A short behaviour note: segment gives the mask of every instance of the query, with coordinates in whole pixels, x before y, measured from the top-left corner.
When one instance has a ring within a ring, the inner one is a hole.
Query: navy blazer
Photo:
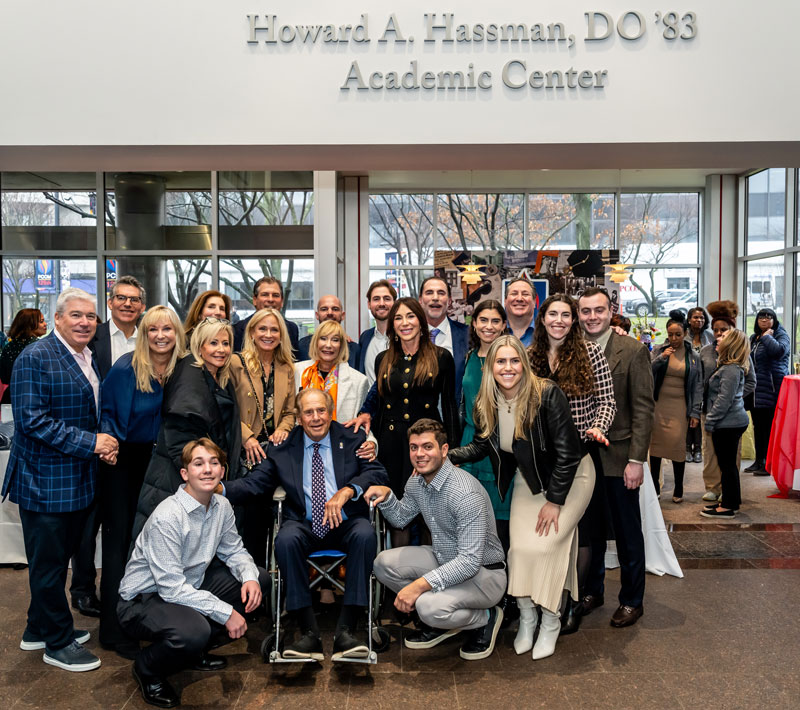
[[[92,387],[74,357],[60,340],[52,333],[25,348],[18,358],[13,369],[11,388],[15,430],[2,493],[25,510],[50,513],[72,512],[86,508],[94,499],[96,478],[97,458],[94,453],[99,418]],[[96,374],[100,376],[96,361],[91,358]]]
[[[245,502],[252,496],[266,493],[271,496],[277,486],[283,486],[287,495],[283,512],[287,519],[306,521],[306,507],[303,486],[304,434],[302,427],[296,426],[282,445],[270,444],[267,450],[267,457],[246,476],[225,483],[225,494],[233,505]],[[376,460],[370,462],[355,455],[356,450],[363,444],[366,438],[362,430],[355,433],[333,420],[330,427],[331,449],[338,488],[353,484],[365,491],[372,485],[388,485],[388,476],[383,466]],[[368,506],[362,498],[357,501],[351,500],[342,509],[348,517],[364,517],[368,515]]]
[[[359,340],[359,353],[357,365],[357,368],[361,373],[366,375],[365,366],[365,361],[368,347],[374,336],[375,331],[375,327],[373,327],[363,331],[360,335]]]
[[[245,319],[239,321],[233,325],[234,340],[233,349],[234,352],[240,352],[242,348],[246,327],[250,320],[254,314],[252,314]],[[284,319],[289,336],[290,342],[293,352],[293,356],[298,360],[298,348],[299,330],[297,325],[292,321]]]
[[[469,348],[469,326],[449,318],[453,348],[453,356],[455,363],[455,388],[456,406],[460,405],[462,393],[462,383],[466,365],[466,358]]]
[[[360,349],[359,344],[352,342],[348,342],[348,365],[355,370],[358,370],[358,365],[360,358]],[[313,335],[308,335],[301,339],[298,344],[298,350],[299,354],[297,360],[299,362],[310,359],[309,351],[310,345]]]
[[[110,338],[110,320],[98,325],[94,336],[88,344],[88,346],[93,355],[93,359],[97,364],[101,381],[105,379],[112,366],[112,350]]]

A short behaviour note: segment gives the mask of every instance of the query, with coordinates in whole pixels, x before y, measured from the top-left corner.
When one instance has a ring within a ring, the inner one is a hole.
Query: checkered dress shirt
[[[403,528],[421,513],[432,534],[433,551],[440,566],[423,576],[436,592],[459,584],[475,576],[482,566],[503,562],[506,557],[496,532],[496,524],[488,495],[480,482],[470,474],[453,466],[447,458],[431,483],[427,484],[422,476],[412,476],[406,483],[403,499],[399,501],[392,493],[379,507],[388,522],[395,527]]]
[[[607,435],[616,414],[616,405],[614,392],[613,381],[608,363],[602,350],[595,342],[585,341],[594,375],[594,382],[593,391],[589,394],[577,396],[567,396],[573,421],[582,439],[587,442],[586,431],[591,428],[597,428]]]

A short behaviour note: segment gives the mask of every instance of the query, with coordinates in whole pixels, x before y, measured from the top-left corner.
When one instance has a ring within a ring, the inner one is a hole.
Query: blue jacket
[[[25,348],[16,361],[13,371],[11,386],[15,431],[2,492],[23,509],[36,512],[57,513],[77,511],[87,507],[95,497],[97,458],[94,453],[99,418],[92,387],[74,357],[52,331],[45,337]],[[100,379],[96,361],[92,358],[93,368]]]
[[[357,366],[358,371],[366,375],[365,366],[366,368],[365,361],[368,347],[374,335],[375,327],[373,327],[363,331],[360,335],[359,340],[359,350]]]
[[[766,408],[771,409],[776,406],[779,392],[784,376],[789,374],[789,364],[791,348],[789,335],[783,326],[779,324],[774,329],[774,335],[765,335],[758,339],[755,335],[751,335],[751,354],[756,373],[755,408]]]

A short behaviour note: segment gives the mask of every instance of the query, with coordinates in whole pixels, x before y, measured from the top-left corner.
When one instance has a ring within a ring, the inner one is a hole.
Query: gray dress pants
[[[491,570],[481,567],[475,576],[459,584],[440,591],[431,590],[420,595],[416,603],[416,609],[421,621],[432,628],[469,630],[484,626],[488,622],[486,610],[498,604],[507,589],[506,569]],[[373,570],[378,580],[396,593],[415,580],[440,566],[431,546],[406,546],[382,551],[375,560]]]

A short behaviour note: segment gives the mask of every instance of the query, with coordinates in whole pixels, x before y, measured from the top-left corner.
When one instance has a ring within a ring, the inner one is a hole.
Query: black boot
[[[581,602],[572,600],[571,596],[566,589],[564,593],[566,598],[562,605],[561,622],[561,630],[560,635],[566,635],[574,633],[578,631],[582,620],[582,606]]]
[[[501,628],[505,628],[518,619],[520,614],[515,597],[507,594],[501,599],[499,605],[503,612],[503,619],[501,623]]]

